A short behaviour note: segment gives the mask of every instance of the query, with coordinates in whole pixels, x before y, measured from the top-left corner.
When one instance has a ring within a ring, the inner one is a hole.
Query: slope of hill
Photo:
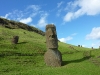
[[[44,36],[46,34],[44,32],[32,26],[30,26],[26,24],[19,22],[14,21],[5,19],[4,18],[0,18],[0,26],[1,26],[11,29],[20,29],[18,28],[30,31],[33,31],[40,34]]]
[[[45,53],[47,49],[46,48],[45,37],[35,32],[31,32],[23,29],[13,29],[5,28],[1,26],[0,27],[0,75],[53,75],[51,74],[56,75],[99,75],[100,73],[100,49],[94,50],[88,49],[90,48],[79,47],[72,45],[60,42],[58,42],[59,44],[59,48],[58,48],[62,55],[63,62],[62,67],[52,67],[46,66],[46,64],[44,62],[44,53]],[[14,45],[15,44],[11,44],[11,38],[16,35],[20,36],[19,37],[19,41],[18,44]]]

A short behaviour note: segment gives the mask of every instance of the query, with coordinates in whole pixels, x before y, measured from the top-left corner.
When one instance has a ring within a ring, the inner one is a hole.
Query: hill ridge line
[[[12,20],[10,20],[3,18],[0,17],[0,26],[11,29],[23,29],[29,31],[33,31],[43,36],[46,35],[44,34],[46,33],[41,30],[33,26],[28,26],[30,25],[26,24]]]

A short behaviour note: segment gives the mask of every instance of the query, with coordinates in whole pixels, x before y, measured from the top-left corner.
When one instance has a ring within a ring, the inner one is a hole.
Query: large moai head
[[[56,28],[53,24],[50,24],[46,25],[46,34],[45,32],[46,40],[47,48],[51,49],[58,48],[58,41],[57,37]]]

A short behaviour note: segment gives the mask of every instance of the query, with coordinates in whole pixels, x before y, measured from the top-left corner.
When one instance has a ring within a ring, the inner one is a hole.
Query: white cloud
[[[5,16],[1,16],[4,18],[8,18],[9,15],[11,15],[11,13],[6,14]]]
[[[13,20],[18,21],[23,23],[32,25],[36,27],[42,27],[46,26],[47,22],[48,13],[44,12],[46,11],[40,10],[42,8],[38,5],[29,5],[29,6],[25,8],[26,9],[19,11],[21,10],[15,10],[11,12],[6,14],[5,16],[0,16],[11,20]],[[32,22],[33,20],[37,15],[40,16],[40,19],[35,21],[35,23]],[[37,21],[37,25],[36,23]]]
[[[93,42],[91,46],[93,47],[96,46],[95,42],[94,44]]]
[[[71,6],[69,7],[74,8],[74,11],[69,11],[71,12],[66,13],[66,15],[65,15],[63,20],[66,22],[70,21],[79,17],[83,15],[93,15],[91,16],[100,14],[100,0],[76,0],[73,2],[69,2],[69,5],[67,6]],[[67,7],[66,9],[68,9]]]
[[[69,12],[65,15],[64,20],[65,21],[71,21],[72,18],[73,20],[73,13],[71,12]]]
[[[100,27],[94,27],[91,32],[91,33],[86,35],[86,38],[87,40],[92,39],[100,39]]]
[[[46,13],[44,14],[42,14],[41,18],[39,19],[41,20],[39,20],[37,25],[40,27],[42,27],[46,26],[47,22],[47,19],[46,21],[48,14]]]
[[[69,36],[65,38],[62,38],[58,39],[62,42],[67,43],[65,42],[69,41],[73,39],[73,37]]]
[[[8,19],[17,21],[22,22],[27,24],[32,22],[32,20],[38,13],[38,15],[42,14],[38,12],[40,12],[40,6],[38,5],[30,5],[23,10],[15,10],[9,13],[5,14],[6,15],[1,17],[6,18]]]
[[[36,13],[32,13],[31,12],[30,17],[34,17],[39,13],[34,12]]]
[[[25,12],[19,10],[15,10],[13,11],[6,14],[4,14],[6,15],[1,17],[3,17],[11,20],[15,20],[19,21],[23,16],[24,18]]]
[[[56,15],[58,16],[56,17],[59,17],[63,9],[61,8],[59,9],[58,10]]]
[[[58,8],[65,2],[61,1],[60,3],[57,3],[57,8]]]
[[[63,6],[62,5],[65,3],[62,1],[58,3],[57,3],[57,8],[59,9],[57,10],[57,14],[55,15],[58,17],[61,15],[61,12],[63,11]],[[62,7],[61,7],[62,6]]]
[[[19,21],[26,24],[27,24],[31,22],[32,22],[32,18],[30,17],[26,18],[24,18]]]
[[[62,42],[66,42],[65,43],[68,41],[72,40],[75,35],[77,35],[77,33],[74,33],[69,36],[64,38],[60,38],[58,39]]]
[[[75,0],[74,2],[70,1],[71,2],[68,2],[66,7],[64,9],[66,12],[67,10],[70,11],[74,10],[77,6],[77,2]]]
[[[40,10],[40,6],[38,5],[30,5],[26,8],[28,9],[26,10],[31,9],[34,11],[39,11]]]
[[[21,10],[15,10],[9,13],[8,13],[4,16],[2,16],[2,17],[12,20],[18,21],[23,23],[32,25],[36,27],[43,27],[47,25],[47,21],[48,13],[44,12],[46,11],[40,10],[42,8],[38,5],[29,5],[29,6],[25,8],[26,9],[19,11]],[[38,18],[40,15],[40,19],[36,20],[35,23],[32,22],[33,20],[38,14]],[[36,22],[37,22],[37,23],[36,24]]]
[[[77,33],[73,33],[73,34],[70,35],[73,36],[77,35]]]

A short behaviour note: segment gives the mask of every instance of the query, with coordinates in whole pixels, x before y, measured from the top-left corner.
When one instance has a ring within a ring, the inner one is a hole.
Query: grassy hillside
[[[30,26],[26,24],[19,22],[11,20],[10,20],[3,18],[0,17],[0,26],[2,26],[6,28],[13,29],[22,29],[30,31],[33,31],[39,34],[44,36],[46,34],[44,32],[39,29],[32,26]]]
[[[62,67],[52,67],[46,66],[46,64],[44,62],[44,53],[46,52],[46,48],[45,37],[35,32],[33,32],[21,29],[11,29],[5,28],[1,26],[0,27],[0,75],[99,75],[100,73],[100,49],[92,50],[88,48],[79,47],[68,44],[67,44],[60,42],[59,43],[59,50],[62,54],[62,56],[63,62]],[[11,44],[11,39],[14,35],[18,35],[19,37],[19,41],[17,45]],[[74,48],[71,48],[72,47]]]

